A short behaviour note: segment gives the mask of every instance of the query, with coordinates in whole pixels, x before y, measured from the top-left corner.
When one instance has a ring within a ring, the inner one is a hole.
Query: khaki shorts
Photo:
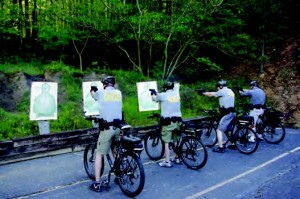
[[[234,112],[230,112],[232,113],[229,113],[223,116],[220,121],[218,126],[218,130],[219,130],[224,133],[225,131],[229,130],[230,127],[232,127],[232,122],[236,115]]]
[[[112,142],[113,139],[117,141],[119,140],[120,133],[120,129],[115,129],[114,127],[110,127],[110,129],[106,130],[100,132],[98,139],[96,152],[104,155],[108,154],[110,151],[111,146]]]
[[[180,130],[180,128],[181,122],[171,122],[171,124],[166,126],[162,126],[162,140],[166,143],[168,143],[172,141],[173,139],[173,141],[177,141],[178,139],[178,135],[179,137],[178,133],[174,133],[174,134],[171,133],[175,130],[177,130],[177,132],[181,131]]]

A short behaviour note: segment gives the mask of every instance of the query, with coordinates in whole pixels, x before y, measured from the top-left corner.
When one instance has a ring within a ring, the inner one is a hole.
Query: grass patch
[[[58,132],[78,129],[89,128],[92,126],[90,121],[83,119],[82,96],[82,83],[90,74],[95,73],[95,76],[101,80],[102,75],[114,75],[116,79],[119,88],[122,92],[123,98],[123,110],[125,119],[127,123],[133,126],[149,126],[157,123],[156,119],[147,119],[148,116],[155,112],[160,113],[160,110],[156,111],[139,112],[138,107],[137,90],[136,83],[146,81],[158,81],[159,91],[163,82],[143,76],[135,71],[126,71],[118,70],[110,71],[98,69],[94,71],[88,71],[82,72],[60,62],[53,62],[43,65],[36,63],[27,63],[13,64],[5,63],[0,66],[0,72],[7,74],[11,74],[21,72],[34,76],[39,76],[43,77],[45,73],[49,76],[56,79],[52,80],[58,82],[58,120],[50,120],[50,132],[54,133]],[[15,113],[6,112],[4,109],[0,109],[0,119],[1,123],[0,132],[0,140],[9,140],[15,138],[30,136],[39,134],[38,121],[29,121],[30,92],[26,92],[17,107]],[[213,87],[211,82],[199,82],[192,85],[187,85],[181,84],[180,88],[182,112],[184,118],[193,117],[201,114],[201,110],[219,105],[217,99],[213,99],[206,97],[197,95],[195,88],[205,87],[206,88]]]

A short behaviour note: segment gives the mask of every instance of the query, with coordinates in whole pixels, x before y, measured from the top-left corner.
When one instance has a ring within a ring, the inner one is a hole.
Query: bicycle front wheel
[[[263,130],[262,135],[265,141],[272,144],[277,144],[281,142],[285,137],[285,133],[286,135],[285,129],[281,122],[277,123],[272,124],[268,123],[263,126]]]
[[[94,166],[96,154],[96,145],[94,144],[90,144],[85,147],[83,159],[84,163],[84,166],[86,173],[90,179],[95,180],[95,168]],[[100,176],[102,176],[104,171],[104,157],[102,157],[102,165],[101,169]]]
[[[183,139],[180,145],[180,150],[181,150],[180,154],[179,154],[184,164],[189,168],[194,169],[192,170],[197,170],[201,168],[206,164],[207,160],[207,155],[208,157],[207,151],[205,146],[200,140],[193,136],[188,136],[184,138]]]
[[[144,146],[146,153],[151,160],[158,160],[162,158],[164,154],[165,151],[164,144],[160,135],[155,131],[156,132],[152,131],[154,132],[150,132],[145,136],[144,141]]]
[[[257,150],[259,143],[257,135],[252,128],[245,126],[241,127],[238,127],[235,132],[233,138],[234,138],[234,142],[237,148],[241,153],[245,154],[249,154],[253,153]]]
[[[216,127],[210,124],[205,124],[201,129],[199,134],[202,135],[199,137],[198,135],[199,140],[200,138],[201,140],[205,146],[209,147],[213,147],[217,142],[217,134],[216,129],[217,131]]]
[[[140,194],[143,189],[145,181],[145,174],[143,165],[140,158],[134,153],[132,152],[126,152],[119,158],[121,158],[120,162],[117,166],[116,179],[118,184],[120,188],[124,194],[130,197],[134,197]]]

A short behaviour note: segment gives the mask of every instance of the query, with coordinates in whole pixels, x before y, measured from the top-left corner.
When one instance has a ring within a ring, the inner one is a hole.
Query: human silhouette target
[[[32,82],[31,88],[30,101],[30,120],[46,120],[57,119],[57,83],[53,82]]]

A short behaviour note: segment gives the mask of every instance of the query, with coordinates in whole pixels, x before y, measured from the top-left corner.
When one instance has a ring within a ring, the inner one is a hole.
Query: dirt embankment
[[[293,38],[286,41],[284,48],[280,53],[269,55],[270,59],[268,63],[265,64],[263,73],[260,73],[258,67],[249,66],[241,65],[235,67],[229,72],[231,77],[238,76],[240,77],[243,76],[249,80],[257,80],[262,88],[266,91],[267,99],[273,103],[277,110],[282,111],[286,115],[288,123],[295,123],[296,127],[300,127],[300,80],[299,76],[300,72],[300,38]]]
[[[297,122],[298,126],[300,125],[300,80],[299,76],[300,72],[300,39],[291,39],[286,42],[286,48],[281,52],[280,56],[275,59],[270,64],[266,65],[266,76],[263,80],[264,87],[266,85],[268,95],[275,103],[277,107],[281,110],[285,112],[289,118],[291,122]]]

